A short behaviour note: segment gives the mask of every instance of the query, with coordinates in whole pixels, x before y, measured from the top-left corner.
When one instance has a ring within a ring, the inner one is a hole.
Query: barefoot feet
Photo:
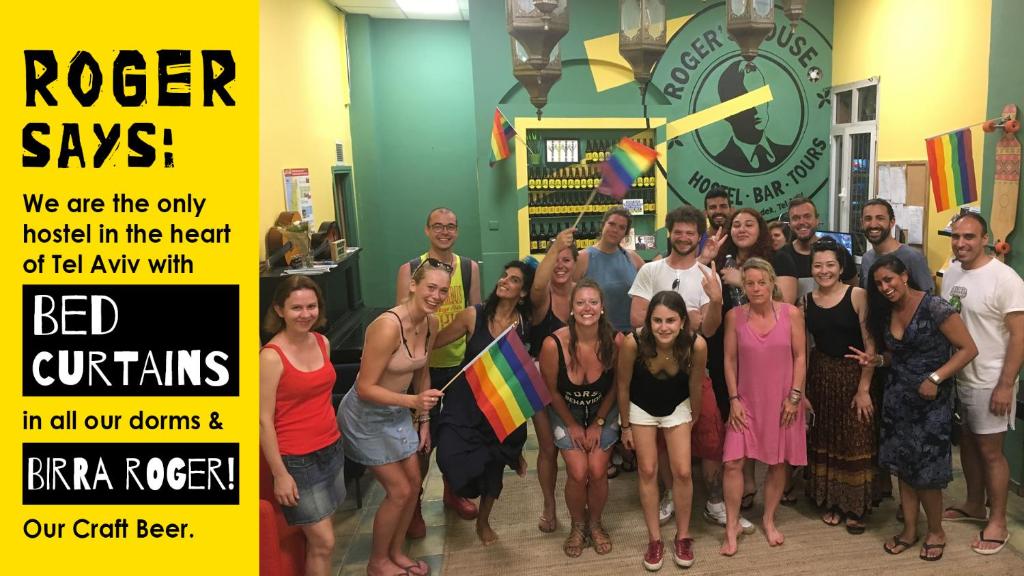
[[[775,527],[773,519],[765,517],[763,519],[763,527],[766,539],[770,546],[781,546],[784,542],[784,535]]]
[[[725,538],[721,547],[720,548],[720,554],[727,556],[734,556],[738,550],[738,540],[742,532],[742,528],[737,524],[733,526],[727,525],[725,531]]]
[[[476,527],[476,532],[481,542],[484,546],[490,546],[496,543],[500,539],[487,522],[480,523],[478,519]]]

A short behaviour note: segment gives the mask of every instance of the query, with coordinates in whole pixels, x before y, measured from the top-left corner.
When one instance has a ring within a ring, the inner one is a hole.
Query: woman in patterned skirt
[[[814,338],[814,346],[810,354],[807,397],[816,412],[815,424],[808,432],[807,494],[818,506],[826,508],[821,520],[832,527],[844,522],[850,534],[862,534],[865,530],[863,518],[872,500],[873,461],[877,450],[875,432],[872,423],[874,409],[870,391],[874,365],[861,366],[854,358],[847,357],[853,349],[875,355],[875,347],[867,328],[867,296],[865,290],[840,282],[845,249],[828,236],[812,245],[812,275],[817,287],[805,297],[804,306],[807,330]]]

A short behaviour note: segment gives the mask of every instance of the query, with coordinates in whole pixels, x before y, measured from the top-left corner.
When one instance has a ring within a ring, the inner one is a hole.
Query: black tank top
[[[466,364],[475,358],[481,352],[495,340],[495,337],[491,334],[489,326],[489,321],[484,312],[484,303],[474,305],[476,312],[476,320],[473,334],[467,343],[462,365]],[[521,318],[519,323],[515,329],[521,340],[527,341],[528,337],[528,328]]]
[[[630,385],[630,402],[652,416],[659,417],[669,416],[683,402],[689,398],[689,372],[681,367],[673,377],[665,375],[661,377],[652,374],[643,358],[637,354]]]
[[[530,353],[534,358],[538,358],[545,338],[566,325],[566,324],[553,313],[553,308],[549,298],[549,305],[548,310],[541,322],[531,327],[530,332],[531,337],[530,341],[531,345],[530,349]]]
[[[606,394],[610,391],[613,380],[613,368],[609,368],[602,372],[596,381],[592,383],[574,384],[568,376],[567,360],[562,347],[560,339],[553,335],[549,337],[555,340],[559,358],[559,369],[557,377],[557,388],[571,411],[582,411],[584,415],[583,421],[579,422],[584,427],[589,426],[591,419],[596,416],[597,411]]]
[[[814,345],[817,350],[833,358],[841,358],[850,353],[848,347],[853,346],[863,351],[863,341],[860,328],[860,321],[852,303],[852,287],[847,287],[845,294],[837,304],[830,308],[824,308],[817,306],[814,302],[812,293],[806,294],[806,328],[814,337]]]

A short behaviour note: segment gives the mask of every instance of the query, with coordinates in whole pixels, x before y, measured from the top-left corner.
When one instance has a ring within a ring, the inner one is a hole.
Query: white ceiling
[[[374,18],[391,19],[421,19],[444,20],[459,20],[468,21],[469,15],[468,0],[457,0],[459,15],[408,15],[400,8],[395,0],[328,0],[335,6],[348,13],[357,14],[366,14]]]

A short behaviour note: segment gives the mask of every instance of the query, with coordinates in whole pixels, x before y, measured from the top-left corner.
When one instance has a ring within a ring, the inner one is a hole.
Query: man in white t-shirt
[[[669,212],[666,217],[666,228],[669,234],[671,253],[667,258],[644,264],[640,269],[628,293],[631,297],[630,324],[635,328],[643,325],[651,298],[659,291],[674,290],[682,296],[687,306],[691,328],[703,334],[709,335],[714,333],[721,323],[722,292],[720,279],[714,269],[698,263],[696,256],[697,248],[706,226],[704,215],[694,207],[684,206]]]
[[[960,454],[967,490],[963,504],[947,508],[943,516],[947,520],[985,520],[986,496],[991,506],[986,525],[971,545],[973,551],[986,555],[1000,552],[1008,538],[1006,515],[1009,480],[1009,468],[1003,450],[1006,431],[1014,427],[1017,381],[1024,357],[1024,282],[1014,270],[987,254],[984,249],[989,240],[986,221],[977,213],[965,212],[955,220],[952,226],[951,244],[956,260],[943,275],[942,295],[960,314],[980,353],[957,376],[957,394],[961,407],[962,428]]]

